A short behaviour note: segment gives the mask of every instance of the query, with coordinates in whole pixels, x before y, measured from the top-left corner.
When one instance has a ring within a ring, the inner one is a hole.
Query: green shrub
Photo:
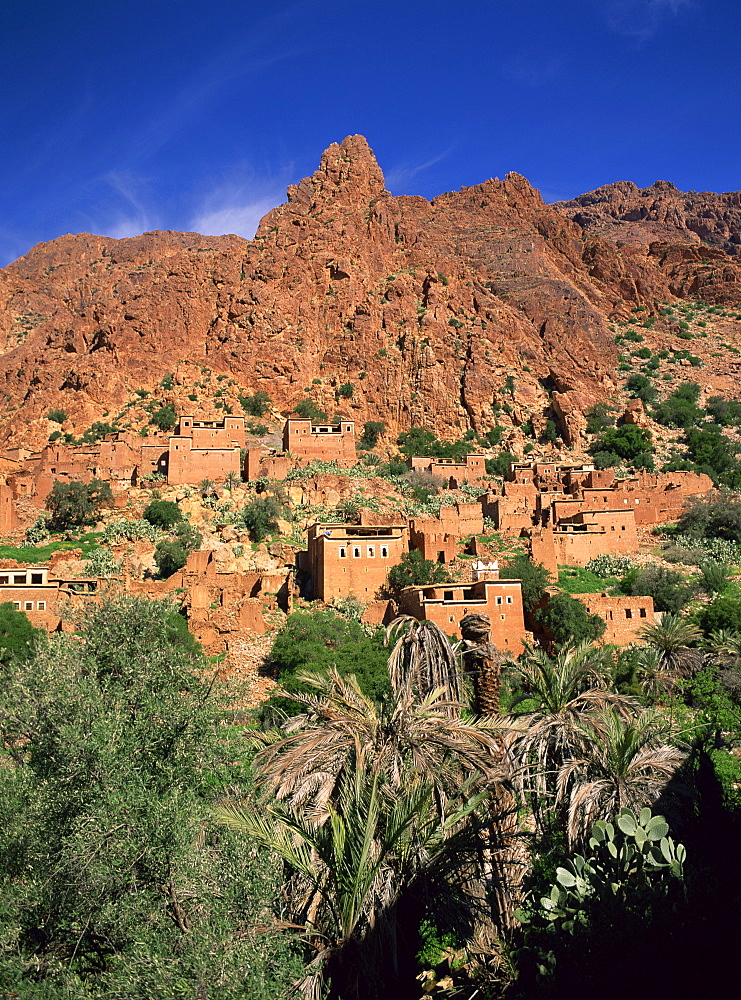
[[[147,506],[143,513],[143,519],[151,525],[157,527],[164,529],[169,529],[179,522],[183,520],[183,516],[178,506],[178,504],[172,501],[160,500],[152,500]]]
[[[161,431],[166,432],[174,429],[177,419],[174,404],[168,403],[153,412],[150,418],[150,423],[155,426]]]
[[[550,581],[550,572],[541,564],[532,562],[526,554],[519,554],[510,559],[500,570],[500,578],[506,580],[520,580],[522,585],[522,593],[523,605],[526,611],[531,612],[541,600]]]
[[[653,403],[656,399],[658,394],[656,389],[652,382],[645,375],[635,374],[626,380],[625,387],[633,398],[640,398],[643,402],[648,404]]]
[[[649,596],[653,598],[655,611],[676,613],[688,604],[696,592],[695,586],[684,578],[681,573],[656,564],[649,564],[642,567],[635,567],[626,574],[621,581],[620,588],[624,593],[634,596]]]
[[[358,443],[358,448],[369,450],[375,447],[379,438],[386,432],[386,424],[382,421],[367,421],[364,425],[363,432]]]
[[[258,498],[244,507],[239,516],[239,520],[249,532],[251,539],[255,542],[261,542],[267,535],[276,531],[278,527],[277,520],[281,511],[279,503],[271,498]]]
[[[266,392],[259,390],[251,395],[238,397],[240,404],[245,412],[250,416],[257,417],[263,417],[272,405],[272,400]]]
[[[493,476],[506,477],[509,472],[510,465],[517,461],[516,456],[508,451],[503,451],[498,457],[491,459],[485,459],[485,468],[487,475]]]
[[[601,453],[616,454],[621,458],[636,466],[649,467],[646,463],[650,460],[653,450],[652,437],[647,430],[631,425],[626,424],[620,427],[606,430],[589,448],[590,453],[596,457]]]
[[[564,593],[550,595],[546,607],[535,611],[535,620],[551,634],[555,642],[560,645],[572,642],[595,641],[601,637],[607,627],[604,619],[598,614],[590,614],[582,602]]]
[[[588,434],[598,434],[614,426],[615,422],[614,412],[614,408],[605,403],[600,402],[594,405],[586,414],[587,421],[586,430]]]
[[[304,419],[310,419],[313,423],[320,424],[324,424],[328,423],[328,416],[327,412],[318,408],[313,400],[307,398],[302,400],[295,406],[294,411],[298,416]]]
[[[388,576],[389,587],[397,594],[405,587],[429,585],[450,581],[450,575],[444,565],[430,560],[424,559],[421,552],[415,549],[410,552],[404,553],[399,563],[390,569]]]
[[[52,409],[47,414],[47,419],[51,420],[57,423],[61,424],[67,419],[67,415],[65,411],[61,409]]]
[[[88,485],[76,480],[66,484],[56,480],[46,500],[46,509],[50,511],[49,526],[54,530],[62,530],[94,523],[98,513],[102,508],[112,506],[113,496],[109,485],[98,479],[93,479]]]
[[[704,414],[697,404],[701,387],[696,383],[684,382],[657,406],[654,415],[657,422],[670,427],[678,427],[686,429],[703,420]]]
[[[354,385],[350,381],[339,386],[337,392],[338,398],[349,399],[353,397],[354,391]]]

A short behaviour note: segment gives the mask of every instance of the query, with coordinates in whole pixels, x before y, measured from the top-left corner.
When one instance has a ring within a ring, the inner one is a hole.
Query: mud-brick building
[[[290,453],[296,465],[305,465],[315,461],[335,461],[342,467],[350,467],[356,464],[355,427],[354,421],[345,419],[336,424],[313,424],[311,419],[297,418],[289,418],[286,422],[283,433],[283,451]]]
[[[448,480],[453,487],[476,480],[486,475],[485,462],[485,456],[480,454],[468,454],[463,462],[451,459],[424,457],[412,457],[407,460],[408,467],[412,470],[426,473],[438,478]]]
[[[408,548],[406,524],[362,525],[319,523],[310,527],[308,534],[307,568],[311,576],[313,597],[325,601],[352,595],[360,601],[372,601],[378,592],[386,583],[389,570],[399,562]]]
[[[43,628],[50,632],[58,628],[61,620],[60,611],[63,606],[89,599],[97,599],[101,581],[97,578],[70,578],[59,576],[46,565],[34,564],[0,568],[0,603],[11,603],[15,609],[24,612],[33,626]]]
[[[602,554],[629,554],[638,551],[638,541],[634,511],[630,509],[615,510],[580,511],[569,518],[558,522],[555,527],[533,528],[529,532],[532,561],[543,564],[551,573],[556,573],[558,565],[583,566],[592,559]]]
[[[245,445],[244,417],[226,415],[220,420],[198,419],[191,415],[182,415],[179,420],[178,432],[168,438],[168,460],[167,477],[169,485],[182,485],[208,479],[220,481],[230,474],[241,477],[241,450]]]
[[[497,580],[498,572],[496,568],[491,572],[467,584],[453,583],[407,588],[400,595],[399,610],[420,620],[433,621],[447,634],[460,636],[460,622],[467,614],[487,614],[491,621],[491,640],[501,650],[515,657],[522,653],[527,635],[525,628],[521,586],[520,580]]]
[[[638,640],[641,629],[656,623],[653,601],[652,597],[614,596],[605,593],[572,595],[586,606],[588,613],[601,615],[607,625],[601,639],[603,643],[624,646]]]

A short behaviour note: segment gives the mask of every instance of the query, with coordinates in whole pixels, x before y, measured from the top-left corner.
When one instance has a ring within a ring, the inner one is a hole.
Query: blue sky
[[[567,198],[615,180],[631,180],[644,187],[661,177],[686,190],[738,190],[741,143],[741,2],[731,0],[459,0],[457,5],[430,0],[261,0],[74,0],[1,0],[0,11],[0,266],[36,244],[67,232],[91,232],[121,237],[156,228],[251,235],[261,215],[285,199],[285,187],[314,170],[324,147],[348,134],[363,133],[374,149],[392,192],[431,196],[516,170],[526,176],[549,201]]]

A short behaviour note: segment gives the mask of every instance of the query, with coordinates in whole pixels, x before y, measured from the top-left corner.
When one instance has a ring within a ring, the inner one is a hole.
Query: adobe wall
[[[169,439],[168,468],[167,478],[170,485],[183,485],[209,479],[222,482],[227,475],[232,474],[241,479],[241,456],[239,447],[210,448],[194,448],[191,438],[174,436]]]
[[[313,598],[329,602],[339,597],[353,596],[362,601],[371,601],[386,584],[389,569],[398,563],[408,548],[406,526],[365,527],[361,526],[323,524],[310,527],[308,538],[308,560],[312,581]]]
[[[244,470],[244,479],[248,482],[253,482],[260,479],[284,480],[293,466],[290,457],[286,454],[258,447],[247,448],[245,457]]]
[[[191,438],[194,449],[223,448],[237,447],[241,449],[246,445],[244,416],[226,415],[221,420],[210,420],[189,414],[184,414],[179,417],[177,436]]]
[[[655,624],[655,615],[652,597],[612,596],[602,592],[602,594],[578,594],[572,595],[582,603],[590,614],[599,614],[604,620],[607,626],[600,642],[622,646],[628,645],[638,640],[640,630],[646,626]]]
[[[473,534],[481,534],[483,530],[483,511],[481,502],[471,502],[469,503],[457,503],[453,506],[449,505],[441,505],[439,517],[445,531],[460,537]]]
[[[0,484],[0,535],[6,535],[11,533],[17,529],[19,525],[19,520],[16,512],[13,492],[12,488],[4,484]]]
[[[314,425],[310,419],[291,418],[285,423],[283,435],[283,451],[288,452],[298,465],[308,464],[314,461],[335,461],[342,467],[350,467],[356,464],[357,458],[355,443],[354,421],[342,419],[338,424]]]
[[[523,644],[527,637],[524,622],[521,587],[520,581],[480,581],[472,584],[450,584],[431,587],[417,587],[404,590],[400,596],[400,611],[421,620],[433,621],[448,635],[457,635],[460,639],[460,622],[468,614],[487,614],[491,621],[491,641],[500,649],[515,657],[523,651]]]
[[[457,553],[457,547],[458,535],[446,532],[441,521],[433,519],[415,519],[410,522],[409,531],[409,543],[411,548],[420,551],[424,559],[442,563],[449,563],[454,559]]]

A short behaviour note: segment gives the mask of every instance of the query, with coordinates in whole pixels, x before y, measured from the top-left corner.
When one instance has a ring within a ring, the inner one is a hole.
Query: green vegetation
[[[367,421],[364,425],[363,432],[358,442],[358,448],[361,449],[369,450],[375,447],[379,438],[386,432],[386,426],[384,422],[380,421]]]
[[[260,542],[268,535],[278,530],[277,519],[282,511],[280,505],[275,499],[258,497],[245,506],[241,512],[239,519],[249,533],[251,538],[255,542]]]
[[[254,934],[279,890],[280,874],[273,857],[247,836],[215,826],[210,813],[224,786],[251,787],[241,740],[231,740],[221,722],[224,707],[202,654],[171,607],[144,599],[129,599],[92,609],[81,626],[87,641],[57,634],[25,662],[15,659],[12,671],[0,665],[0,892],[4,903],[0,911],[0,981],[5,994],[26,998],[195,997],[218,974],[218,995],[225,1000],[269,1000],[284,994],[301,969],[290,936]]]
[[[319,409],[313,400],[308,398],[302,400],[295,406],[294,411],[298,416],[304,419],[309,419],[316,424],[324,424],[328,423],[328,415],[326,411]]]
[[[608,429],[591,444],[589,451],[594,457],[596,468],[606,468],[626,462],[634,468],[653,469],[653,445],[651,435],[646,429],[626,424],[620,427]]]
[[[46,640],[46,636],[43,630],[34,628],[24,613],[15,609],[12,602],[0,603],[0,664],[7,664],[12,661],[26,662],[34,656],[37,651]]]
[[[259,418],[265,416],[272,405],[272,401],[268,394],[262,390],[258,390],[253,394],[246,396],[239,395],[239,401],[245,413],[250,416]]]
[[[704,414],[697,404],[701,387],[697,383],[689,382],[684,382],[658,404],[654,412],[654,418],[660,423],[666,426],[687,429],[703,420]]]
[[[586,414],[587,422],[586,431],[590,434],[599,434],[608,429],[614,427],[615,421],[614,408],[605,403],[596,403]]]
[[[200,533],[186,521],[180,520],[176,524],[173,536],[167,539],[163,539],[157,543],[154,554],[154,558],[159,576],[165,579],[169,577],[184,566],[190,553],[198,548],[203,540]]]
[[[168,403],[155,410],[151,413],[150,423],[163,432],[167,432],[173,430],[177,421],[177,417],[173,403]]]
[[[61,409],[52,409],[47,414],[47,419],[51,420],[60,424],[64,423],[65,420],[67,420],[67,415],[65,411]]]
[[[523,606],[527,612],[532,612],[541,600],[550,581],[550,575],[547,569],[541,564],[532,562],[526,554],[522,553],[515,556],[506,563],[500,570],[500,578],[507,580],[520,580],[522,585],[522,592]]]
[[[599,614],[589,614],[583,603],[565,593],[561,593],[550,596],[546,607],[535,612],[536,621],[550,634],[558,645],[584,641],[591,642],[599,639],[605,630],[605,622]]]
[[[392,567],[388,575],[389,588],[397,594],[406,587],[431,585],[450,581],[450,575],[444,565],[424,558],[419,550],[413,550],[403,554],[399,563]]]
[[[94,523],[100,510],[113,504],[113,496],[109,485],[97,479],[93,479],[89,484],[73,481],[66,484],[56,480],[46,500],[46,509],[50,512],[49,527],[54,530],[64,530]]]
[[[402,432],[397,439],[397,444],[405,457],[421,456],[461,460],[472,450],[467,441],[447,442],[439,441],[431,431],[413,426],[408,432]]]
[[[675,613],[684,608],[695,595],[697,588],[680,573],[657,564],[648,564],[642,567],[634,567],[621,579],[620,588],[624,593],[636,596],[649,596],[653,598],[655,611]]]
[[[142,516],[144,520],[148,522],[152,526],[164,529],[169,529],[179,522],[184,520],[178,504],[172,501],[167,501],[155,499],[150,502],[145,509]]]

